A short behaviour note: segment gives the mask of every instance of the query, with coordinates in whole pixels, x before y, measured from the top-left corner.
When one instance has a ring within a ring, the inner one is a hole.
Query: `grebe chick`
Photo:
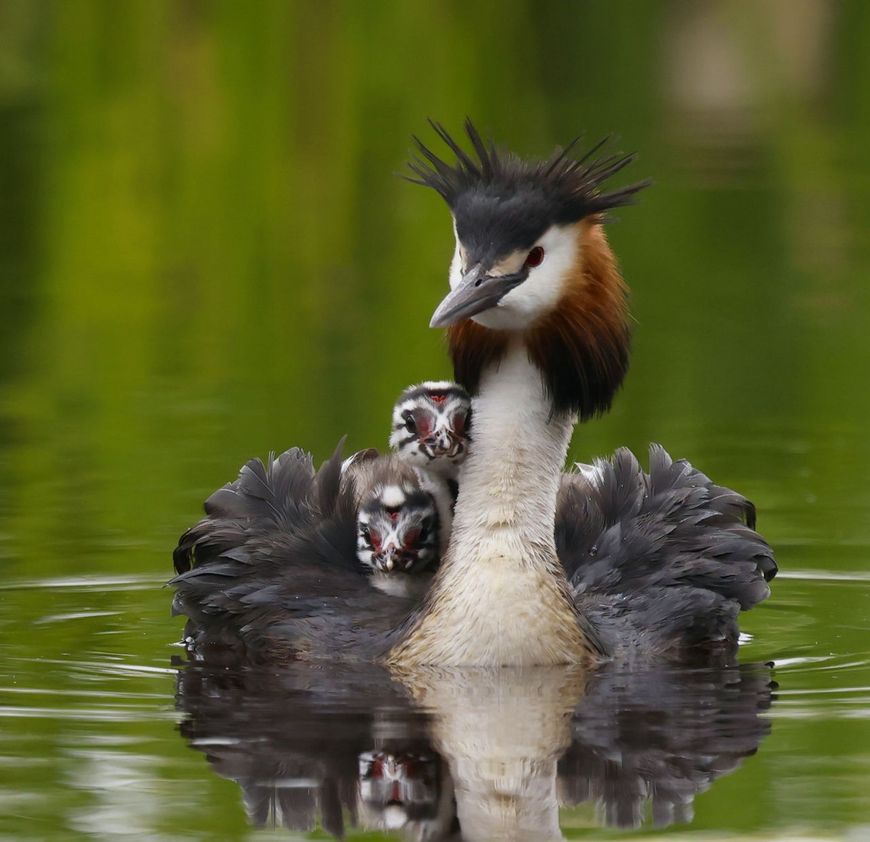
[[[392,414],[392,428],[389,442],[397,458],[417,472],[424,489],[432,495],[438,507],[440,522],[440,547],[442,552],[446,550],[450,537],[453,509],[458,489],[457,476],[468,452],[471,402],[467,392],[458,384],[448,381],[426,381],[404,390],[395,403]]]
[[[359,508],[357,554],[361,562],[374,570],[386,572],[394,571],[408,573],[421,571],[437,561],[439,551],[438,542],[438,513],[431,495],[425,492],[395,485],[380,485],[372,493],[371,497]]]
[[[458,384],[448,381],[428,381],[407,388],[402,392],[393,408],[390,444],[399,459],[416,469],[426,490],[430,492],[438,505],[440,516],[440,547],[442,554],[448,546],[452,525],[453,509],[458,493],[458,473],[468,453],[471,403],[468,393]]]
[[[437,565],[441,551],[449,537],[450,499],[446,488],[435,487],[424,474],[395,455],[373,456],[364,452],[345,462],[342,482],[351,485],[356,504],[356,555],[364,571],[371,575],[371,584],[387,593],[402,596],[419,596],[425,589],[429,576]],[[446,517],[446,531],[441,526]]]
[[[457,480],[459,468],[467,455],[471,402],[467,391],[456,383],[448,381],[428,381],[408,387],[399,397],[393,409],[390,445],[394,452],[407,463],[419,467],[453,482]]]

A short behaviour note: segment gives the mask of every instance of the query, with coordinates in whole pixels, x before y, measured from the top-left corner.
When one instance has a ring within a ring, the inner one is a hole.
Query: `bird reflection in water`
[[[437,754],[431,751],[419,753],[400,746],[395,754],[384,750],[363,752],[359,758],[358,788],[359,822],[363,827],[386,829],[400,829],[412,824],[432,824],[437,817],[437,806],[439,802],[439,774],[441,762]]]
[[[251,824],[303,831],[319,826],[337,838],[353,827],[396,832],[396,838],[412,840],[560,840],[559,808],[594,802],[601,824],[631,829],[649,820],[658,827],[691,820],[693,798],[754,753],[771,728],[763,713],[772,703],[774,686],[767,665],[710,669],[621,672],[604,668],[590,675],[575,668],[416,671],[396,678],[375,666],[263,665],[189,662],[178,671],[177,707],[186,715],[179,728],[192,747],[203,752],[216,773],[239,784]]]

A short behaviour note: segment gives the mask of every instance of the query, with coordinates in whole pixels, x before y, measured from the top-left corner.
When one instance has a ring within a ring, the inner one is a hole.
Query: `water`
[[[407,816],[382,804],[397,785],[413,809],[408,834],[451,824],[454,793],[468,834],[504,807],[491,788],[523,797],[519,817],[539,828],[557,820],[566,836],[870,839],[870,463],[868,179],[870,15],[864,3],[560,4],[516,1],[497,5],[275,4],[253,14],[236,4],[11,2],[0,5],[0,546],[0,836],[41,839],[88,837],[251,838],[258,820],[337,830],[338,814],[350,838],[384,839],[380,828]],[[424,328],[443,291],[453,237],[438,198],[393,177],[429,113],[455,128],[466,113],[520,151],[542,153],[586,127],[591,137],[616,129],[656,185],[609,230],[632,291],[636,323],[632,370],[611,414],[577,431],[571,453],[577,459],[655,440],[752,498],[782,567],[770,600],[744,617],[740,671],[580,678],[567,671],[391,686],[380,672],[209,671],[184,659],[180,619],[169,617],[169,551],[206,496],[250,456],[302,443],[323,459],[345,432],[351,449],[385,442],[391,400],[411,381],[449,374],[439,334]],[[275,838],[307,838],[284,827]]]

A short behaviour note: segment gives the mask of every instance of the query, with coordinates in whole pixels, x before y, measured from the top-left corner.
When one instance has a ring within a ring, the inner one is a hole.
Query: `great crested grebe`
[[[601,144],[576,161],[567,148],[540,162],[526,162],[483,141],[470,122],[465,125],[474,153],[468,154],[438,125],[435,129],[457,158],[449,165],[420,143],[412,179],[437,190],[452,209],[456,242],[448,294],[431,319],[433,327],[447,326],[456,379],[473,395],[474,439],[462,469],[449,548],[421,607],[368,588],[354,565],[353,500],[343,491],[338,453],[315,474],[310,457],[292,450],[222,501],[210,516],[181,540],[197,564],[174,579],[176,609],[191,618],[196,640],[238,638],[251,649],[298,657],[378,659],[396,666],[511,666],[592,663],[600,659],[731,658],[737,639],[736,613],[764,599],[776,567],[768,546],[752,528],[751,504],[656,448],[647,474],[627,451],[569,479],[560,515],[579,519],[558,529],[564,567],[556,554],[556,505],[568,443],[575,423],[606,410],[626,373],[629,341],[626,290],[603,231],[603,213],[630,202],[644,183],[606,192],[602,184],[631,161],[630,155],[593,159]]]

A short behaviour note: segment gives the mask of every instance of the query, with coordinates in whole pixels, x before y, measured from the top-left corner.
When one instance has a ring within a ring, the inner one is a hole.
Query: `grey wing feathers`
[[[716,484],[684,460],[674,461],[659,445],[651,445],[649,472],[644,471],[633,454],[626,449],[618,450],[610,460],[598,461],[594,467],[565,475],[559,495],[556,526],[557,549],[577,598],[605,625],[624,621],[647,631],[647,635],[690,641],[737,635],[733,619],[738,610],[750,608],[770,595],[767,582],[774,577],[777,567],[770,547],[755,530],[755,508],[742,495]],[[630,612],[620,606],[627,596]]]
[[[316,472],[310,456],[295,448],[265,461],[251,460],[242,468],[238,479],[215,492],[206,503],[207,516],[182,536],[173,556],[177,576],[169,583],[177,589],[173,608],[201,625],[226,622],[238,629],[261,623],[264,627],[286,614],[298,616],[338,613],[365,582],[356,567],[354,522],[355,510],[351,492],[341,489],[341,442],[332,457]]]
[[[266,461],[252,458],[243,466],[237,479],[214,492],[204,503],[206,517],[182,535],[173,556],[176,573],[181,574],[221,559],[242,560],[247,546],[268,536],[289,537],[309,530],[320,524],[336,527],[353,518],[353,506],[340,492],[342,439],[332,457],[316,472],[311,455],[297,448],[288,450],[276,457],[271,453]]]
[[[384,654],[400,632],[413,606],[407,601],[372,589],[356,558],[356,505],[354,483],[342,481],[341,442],[333,455],[316,472],[310,456],[295,448],[265,461],[253,460],[244,465],[237,480],[216,492],[206,503],[207,516],[182,536],[174,555],[177,576],[168,583],[176,589],[172,610],[189,618],[188,633],[197,649],[214,646],[235,648],[239,644],[251,656],[369,660]]]

